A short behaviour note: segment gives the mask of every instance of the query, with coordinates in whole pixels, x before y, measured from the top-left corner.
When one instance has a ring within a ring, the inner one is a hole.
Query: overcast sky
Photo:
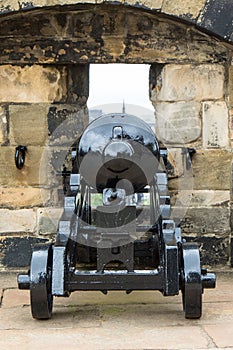
[[[122,104],[123,100],[124,100],[126,104],[137,105],[152,111],[153,109],[152,105],[149,99],[149,65],[139,64],[92,64],[90,67],[90,92],[88,102],[88,108],[95,108],[98,106],[108,104],[118,103]]]

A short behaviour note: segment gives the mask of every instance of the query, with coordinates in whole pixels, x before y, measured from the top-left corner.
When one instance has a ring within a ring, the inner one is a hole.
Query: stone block
[[[5,143],[7,140],[7,119],[6,112],[5,108],[4,108],[0,106],[0,145]]]
[[[49,180],[51,175],[51,171],[47,157],[46,148],[33,146],[28,147],[26,154],[25,163],[24,167],[20,170],[17,169],[15,165],[15,147],[3,146],[5,147],[1,147],[0,158],[1,167],[0,168],[0,173],[1,185],[4,186],[14,187],[15,186],[40,186],[44,187],[49,186]]]
[[[207,208],[189,207],[185,215],[182,219],[181,226],[183,234],[191,234],[195,233],[201,236],[209,233],[213,234],[217,234],[222,238],[225,234],[229,235],[231,231],[230,222],[230,207],[209,207]],[[179,212],[177,207],[176,214],[179,219]]]
[[[169,147],[167,148],[168,154],[168,168],[167,170],[169,179],[170,178],[179,177],[183,175],[184,173],[184,155],[182,151],[182,147],[176,148]]]
[[[159,139],[166,144],[177,144],[181,145],[192,142],[198,139],[201,135],[201,128],[200,111],[201,107],[200,103],[196,102],[176,102],[172,103],[166,102],[155,104],[156,132]]]
[[[58,102],[63,101],[66,94],[66,68],[44,67],[40,65],[24,66],[24,67],[8,65],[2,65],[0,68],[0,102],[29,103],[35,103]]]
[[[8,210],[10,209],[0,209],[0,233],[4,234],[11,233],[19,233],[23,232],[28,233],[32,233],[35,231],[36,225],[36,211],[32,209]]]
[[[232,63],[229,69],[229,83],[228,87],[229,99],[229,103],[231,108],[233,108],[233,60]]]
[[[232,153],[226,150],[216,150],[197,150],[195,155],[193,157],[192,161],[193,183],[193,190],[224,190],[228,191],[231,187],[231,173]],[[177,190],[179,187],[179,179],[169,179],[169,190]]]
[[[25,187],[0,187],[0,207],[8,208],[12,209],[21,208],[27,208],[45,205],[49,202],[50,196],[50,190],[41,188]]]
[[[0,14],[9,13],[7,12],[15,11],[19,10],[19,4],[18,0],[0,0]]]
[[[175,205],[179,207],[184,203],[184,196],[186,201],[188,196],[189,207],[193,207],[201,208],[212,207],[229,207],[230,203],[230,191],[228,190],[224,191],[216,190],[217,191],[209,190],[193,190],[188,193],[181,190],[180,192],[176,192],[172,194],[171,199],[171,205],[173,206]]]
[[[140,5],[147,8],[152,9],[160,10],[162,6],[163,2],[163,0],[144,0],[139,2],[136,0],[125,0],[124,3],[125,5],[129,5],[138,7],[138,5]],[[102,0],[97,0],[97,2],[105,2]]]
[[[213,64],[187,65],[169,64],[164,66],[160,73],[157,77],[157,81],[151,91],[151,98],[152,102],[161,101],[187,101],[194,100],[199,101],[207,99],[223,99],[224,93],[225,69],[223,65]]]
[[[188,19],[192,19],[195,20],[198,16],[200,12],[205,4],[206,0],[198,0],[191,2],[187,0],[178,0],[174,1],[168,0],[164,0],[162,8],[162,12],[166,13],[167,14],[180,17],[184,17]]]
[[[64,104],[59,105],[50,106],[48,117],[49,141],[49,145],[52,146],[66,145],[68,147],[76,144],[87,123],[88,119],[88,112],[85,108],[81,108],[76,104]]]
[[[10,141],[11,145],[37,145],[44,146],[48,138],[48,129],[47,118],[49,110],[50,105],[44,104],[32,104],[30,105],[13,105],[9,106],[10,130]]]
[[[45,243],[49,241],[44,238],[37,238],[32,236],[22,237],[5,237],[1,236],[0,239],[0,263],[5,267],[9,268],[24,267],[28,267],[30,264],[32,249],[36,244],[41,243]]]
[[[202,189],[225,190],[229,190],[231,182],[231,177],[230,179],[231,171],[232,153],[227,151],[222,150],[216,151],[218,150],[204,151],[198,150],[196,154],[194,155],[192,164],[194,176],[194,189]]]
[[[110,5],[104,8],[102,6],[92,7],[88,12],[83,12],[80,8],[70,12],[64,8],[60,11],[54,7],[49,13],[45,11],[31,11],[28,17],[26,11],[15,17],[13,22],[9,16],[1,18],[0,24],[1,28],[1,64],[11,64],[20,66],[31,64],[33,68],[37,64],[42,69],[55,69],[53,65],[59,67],[70,66],[78,64],[101,63],[152,63],[156,62],[167,63],[176,62],[185,63],[189,62],[200,63],[228,62],[229,50],[216,40],[210,40],[209,37],[192,27],[187,31],[187,26],[176,21],[169,21],[163,16],[152,16],[144,11],[142,16],[140,11],[132,11],[132,7],[126,5],[123,12],[121,6],[115,6],[114,11]],[[143,10],[143,2],[138,1],[135,5]],[[51,68],[42,68],[47,64]],[[70,95],[76,94],[75,90]],[[68,5],[66,0],[63,1]]]
[[[200,254],[201,260],[201,265],[213,266],[221,264],[222,265],[226,265],[229,261],[229,237],[227,236],[220,237],[220,236],[213,234],[209,234],[205,235],[188,235],[190,236],[183,235],[183,238],[188,242],[194,242],[198,243],[199,247]]]
[[[37,233],[40,235],[47,235],[56,234],[57,232],[58,227],[58,223],[63,211],[63,208],[42,208],[37,210],[37,218],[38,222],[37,229]]]
[[[66,69],[68,69],[67,98],[67,103],[73,104],[77,105],[77,104],[85,106],[89,95],[89,66],[88,64],[84,65],[80,65],[76,64],[77,65],[71,65]]]
[[[222,101],[215,102],[204,102],[202,110],[203,120],[203,148],[223,148],[229,146],[229,128],[228,126],[229,122],[229,118],[228,109],[226,103]]]

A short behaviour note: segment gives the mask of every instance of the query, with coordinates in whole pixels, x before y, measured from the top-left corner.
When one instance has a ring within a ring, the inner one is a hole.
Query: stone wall
[[[25,266],[30,259],[31,247],[35,243],[51,238],[56,231],[56,226],[59,215],[61,214],[59,196],[62,191],[62,178],[58,175],[63,170],[62,166],[73,143],[80,135],[88,121],[88,116],[86,108],[86,103],[88,95],[88,66],[80,65],[66,67],[62,66],[19,66],[1,65],[0,70],[0,156],[0,184],[0,262],[2,266],[13,267]],[[24,167],[19,171],[15,165],[15,148],[19,145],[25,145],[27,149]],[[75,87],[78,80],[82,80],[82,89]]]
[[[186,238],[201,243],[202,257],[207,263],[227,263],[229,259],[231,227],[230,217],[231,209],[231,171],[232,153],[230,132],[231,90],[232,68],[222,64],[200,64],[196,65],[188,64],[170,64],[160,65],[154,64],[151,68],[151,79],[150,90],[151,100],[155,108],[156,124],[156,132],[162,142],[169,148],[169,159],[173,168],[170,175],[169,186],[173,194],[172,201],[174,208],[174,215],[176,219],[181,219],[181,225],[183,234]],[[192,166],[190,170],[186,169],[182,147],[189,147],[194,148],[196,152],[192,158]],[[181,179],[186,176],[186,180],[182,183]]]
[[[108,2],[93,5],[91,0],[86,4],[76,1],[35,0],[31,2],[0,1],[0,162],[0,266],[13,267],[25,266],[29,261],[31,244],[51,238],[56,231],[56,223],[61,211],[59,207],[62,188],[61,171],[73,142],[77,139],[87,122],[88,75],[90,63],[144,63],[151,64],[149,87],[151,100],[155,108],[156,130],[160,140],[169,148],[170,173],[169,186],[172,192],[173,214],[176,220],[182,219],[182,229],[187,239],[197,240],[201,245],[203,263],[214,263],[227,264],[230,258],[231,222],[231,173],[233,129],[233,78],[231,28],[224,24],[219,28],[216,18],[224,16],[224,8],[211,1],[197,1],[192,4],[186,1],[145,0],[140,4],[131,1],[115,4]],[[25,165],[22,170],[16,169],[14,161],[15,149],[19,145],[27,146]],[[190,169],[184,153],[184,146],[196,149]],[[212,14],[212,22],[208,21]]]

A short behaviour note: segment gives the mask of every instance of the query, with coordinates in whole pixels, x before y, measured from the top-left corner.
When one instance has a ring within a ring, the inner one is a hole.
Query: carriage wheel
[[[199,252],[198,245],[194,243],[182,243],[182,276],[181,287],[182,293],[183,309],[185,313],[185,318],[195,319],[200,318],[202,314],[202,282],[200,262],[200,256]]]
[[[33,318],[38,319],[47,319],[51,318],[53,303],[53,298],[51,289],[52,279],[52,248],[51,244],[41,244],[36,246],[33,251],[32,255],[30,271],[30,287],[31,307],[31,311]]]

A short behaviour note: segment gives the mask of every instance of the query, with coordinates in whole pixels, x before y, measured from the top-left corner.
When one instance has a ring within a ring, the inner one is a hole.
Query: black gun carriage
[[[125,291],[129,293],[135,290],[158,290],[165,296],[173,296],[182,293],[183,308],[186,318],[200,318],[202,313],[202,294],[205,288],[215,288],[215,275],[201,268],[199,249],[196,243],[185,242],[181,236],[181,229],[171,218],[170,196],[168,192],[166,166],[167,158],[165,149],[160,149],[157,139],[150,127],[139,118],[126,114],[108,114],[97,119],[90,124],[79,139],[77,146],[72,152],[72,171],[63,175],[68,185],[65,189],[64,208],[58,227],[58,231],[53,243],[36,245],[33,249],[29,273],[18,275],[18,285],[20,289],[30,289],[32,316],[37,319],[47,319],[52,316],[53,296],[69,296],[72,292],[80,290],[100,291],[104,293],[113,290]]]

